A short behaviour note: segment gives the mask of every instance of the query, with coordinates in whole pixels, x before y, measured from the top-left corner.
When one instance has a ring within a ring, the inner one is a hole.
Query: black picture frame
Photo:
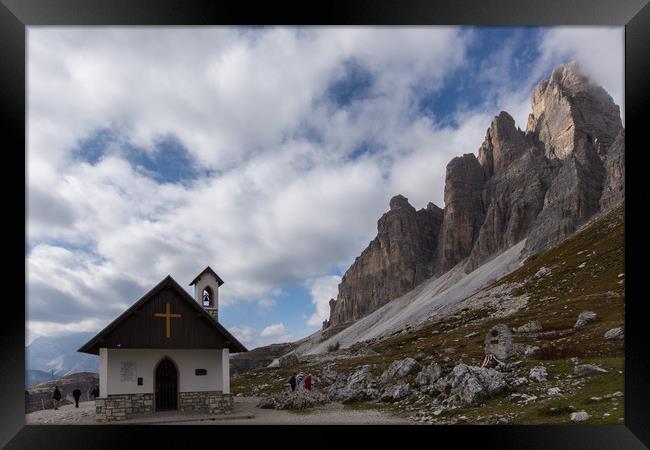
[[[650,5],[647,0],[610,1],[606,0],[502,0],[498,1],[442,0],[397,1],[391,0],[342,0],[294,5],[266,2],[255,5],[245,2],[158,0],[0,0],[0,110],[6,143],[11,142],[5,149],[4,203],[7,212],[4,225],[14,225],[17,236],[21,223],[14,216],[26,210],[26,198],[13,195],[24,174],[26,143],[26,27],[37,25],[221,25],[225,24],[380,25],[596,25],[625,26],[626,226],[626,282],[625,323],[625,424],[604,426],[452,426],[413,427],[395,434],[395,427],[363,427],[347,434],[346,443],[373,438],[380,442],[393,435],[414,443],[416,439],[432,445],[444,445],[445,441],[491,448],[581,448],[598,449],[645,448],[650,445],[650,382],[650,338],[642,303],[647,301],[643,288],[647,238],[643,220],[635,220],[633,202],[641,200],[644,192],[641,158],[648,149],[647,114],[650,102]],[[4,303],[18,303],[10,319],[3,318],[0,328],[0,425],[0,445],[10,448],[128,448],[141,437],[153,446],[156,439],[166,446],[187,446],[188,440],[204,435],[210,439],[235,439],[247,448],[255,436],[262,442],[306,446],[338,445],[345,427],[315,427],[291,431],[292,440],[286,441],[286,429],[256,426],[254,432],[207,427],[158,427],[155,434],[149,429],[131,426],[24,426],[25,310],[19,299],[21,294],[26,298],[26,269],[12,261],[4,271],[5,281],[17,294],[7,295]],[[5,237],[5,253],[17,254],[26,248],[13,234]],[[15,158],[10,164],[7,159],[12,153]]]

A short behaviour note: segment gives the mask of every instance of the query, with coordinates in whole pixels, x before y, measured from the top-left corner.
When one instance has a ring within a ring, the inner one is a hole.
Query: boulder
[[[504,324],[497,324],[487,334],[485,340],[485,352],[493,354],[496,357],[501,360],[505,360],[516,355],[517,351],[512,339],[512,334],[509,327]]]
[[[570,418],[571,421],[584,421],[589,419],[590,418],[589,414],[585,411],[581,411],[577,412],[571,413]]]
[[[376,397],[378,394],[371,389],[373,378],[371,373],[372,365],[365,365],[359,368],[346,379],[344,377],[340,377],[332,384],[328,390],[328,394],[333,398],[341,401],[345,403]]]
[[[537,332],[542,330],[542,326],[539,320],[534,320],[514,329],[515,332],[520,333],[526,333]]]
[[[399,380],[410,374],[417,372],[421,369],[421,365],[414,359],[410,357],[404,358],[406,359],[393,361],[389,367],[382,374],[379,381],[384,384],[394,380]]]
[[[576,377],[582,377],[589,376],[602,373],[608,373],[608,371],[596,365],[592,364],[582,364],[574,367],[573,375]]]
[[[329,386],[335,382],[339,376],[339,375],[336,371],[329,369],[327,369],[321,373],[320,379],[320,383],[324,386]]]
[[[557,396],[561,395],[561,392],[559,388],[557,387],[552,387],[547,390],[547,395],[552,396]]]
[[[423,386],[428,385],[437,381],[440,377],[442,373],[442,368],[435,362],[427,366],[423,369],[417,376],[415,380],[415,384],[419,386]]]
[[[547,377],[548,375],[546,367],[542,366],[536,366],[531,369],[529,374],[529,378],[534,380],[538,382],[543,382],[547,381]]]
[[[411,394],[411,389],[409,384],[399,384],[394,386],[388,387],[381,396],[381,401],[397,401],[402,399],[406,397]]]
[[[623,340],[624,338],[624,327],[617,327],[607,331],[604,335],[604,338],[610,340]]]
[[[576,329],[582,328],[590,322],[596,319],[597,316],[595,312],[591,311],[584,311],[579,314],[579,315],[574,327]]]
[[[491,396],[501,392],[507,388],[505,375],[493,369],[483,368],[467,365],[462,363],[454,367],[453,371],[448,375],[446,384],[449,386],[448,404],[465,405],[475,404],[480,400]]]

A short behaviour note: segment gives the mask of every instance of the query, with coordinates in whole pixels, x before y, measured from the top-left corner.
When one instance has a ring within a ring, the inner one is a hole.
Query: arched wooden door
[[[175,364],[169,358],[165,358],[157,365],[155,372],[155,395],[156,411],[173,410],[177,410],[178,386],[178,374]]]

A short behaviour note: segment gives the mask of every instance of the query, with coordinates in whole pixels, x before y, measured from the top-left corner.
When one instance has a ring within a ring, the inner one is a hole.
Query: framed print
[[[642,448],[649,445],[647,372],[650,368],[647,331],[642,310],[645,231],[633,201],[642,194],[644,115],[648,107],[649,7],[645,1],[560,3],[516,2],[335,2],[309,10],[208,2],[58,2],[2,0],[3,115],[12,144],[7,154],[7,193],[24,181],[24,197],[7,195],[24,214],[25,266],[8,270],[6,281],[25,296],[7,295],[3,335],[2,443],[8,448],[67,447],[79,438],[93,448],[133,446],[123,436],[157,438],[167,444],[202,438],[235,447],[254,439],[311,445],[317,435],[332,445],[334,435],[381,439],[410,426],[423,440],[450,438],[462,443],[502,448]],[[7,247],[17,253],[19,239],[11,238]]]

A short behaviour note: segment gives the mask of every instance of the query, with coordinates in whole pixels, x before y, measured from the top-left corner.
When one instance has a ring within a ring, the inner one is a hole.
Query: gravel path
[[[242,424],[273,425],[334,424],[350,425],[397,424],[412,424],[412,422],[383,410],[362,409],[358,410],[350,409],[339,403],[331,403],[312,409],[308,412],[291,412],[284,410],[262,409],[255,406],[260,399],[259,397],[235,397],[235,411],[247,411],[252,413],[255,417],[251,419],[240,419],[217,421],[187,422],[183,424],[204,425],[225,424],[223,425]]]
[[[79,402],[79,408],[75,408],[74,404],[63,405],[57,410],[51,409],[41,410],[26,414],[26,424],[54,424],[58,425],[63,424],[94,425],[98,423],[95,420],[95,406],[94,401]]]
[[[307,412],[291,412],[283,410],[264,409],[256,408],[259,397],[235,397],[234,411],[236,418],[220,420],[205,420],[187,421],[192,416],[182,413],[174,414],[164,413],[165,424],[194,425],[214,425],[277,424],[281,425],[310,424],[408,424],[413,423],[406,419],[393,415],[389,411],[368,409],[349,409],[338,403],[332,403],[315,408]],[[94,420],[94,401],[80,402],[80,407],[75,409],[74,405],[65,405],[56,410],[44,410],[26,414],[26,424],[46,424],[95,425],[100,424]],[[130,420],[125,423],[138,424],[138,420]],[[253,418],[242,418],[248,414],[253,414]],[[113,422],[118,424],[126,422]]]

